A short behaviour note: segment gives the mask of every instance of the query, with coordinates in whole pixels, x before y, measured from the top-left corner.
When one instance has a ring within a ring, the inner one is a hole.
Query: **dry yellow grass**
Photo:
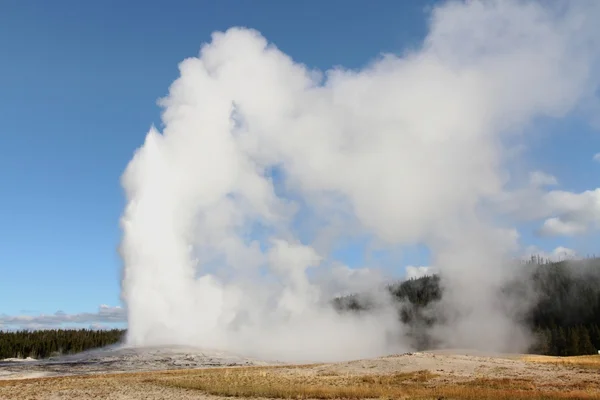
[[[596,369],[600,370],[600,355],[590,355],[582,356],[562,357],[549,356],[533,355],[528,355],[521,358],[525,361],[535,363],[554,364],[569,367]]]
[[[226,397],[293,399],[360,399],[367,398],[412,399],[563,399],[600,399],[600,386],[586,387],[568,387],[558,384],[540,387],[530,380],[524,379],[500,379],[480,378],[458,382],[448,382],[442,377],[427,371],[422,371],[384,375],[338,375],[331,373],[310,375],[293,373],[291,368],[231,368],[233,369],[189,371],[183,374],[178,373],[167,376],[148,378],[145,382],[173,387],[197,390],[212,395]]]
[[[287,373],[289,369],[280,370],[260,368],[236,368],[223,370],[202,370],[182,376],[178,375],[156,379],[149,379],[148,382],[163,384],[170,386],[199,390],[214,395],[230,397],[243,397],[323,399],[333,399],[342,398],[351,399],[393,397],[398,398],[406,395],[403,385],[411,383],[423,383],[436,376],[428,371],[420,371],[412,373],[402,373],[387,375],[344,376],[333,374],[320,374],[310,375]]]
[[[424,370],[405,372],[401,369],[418,362],[419,358],[398,360],[411,360],[410,364],[396,364],[388,359],[375,361],[377,368],[371,368],[371,363],[362,363],[292,366],[245,367],[129,373],[30,379],[18,381],[0,381],[0,400],[41,399],[87,399],[92,398],[118,400],[148,399],[175,400],[229,398],[298,399],[354,399],[365,398],[398,399],[492,399],[496,400],[523,399],[600,399],[600,374],[596,370],[578,369],[579,365],[595,366],[600,361],[599,357],[574,357],[570,358],[534,357],[524,357],[532,364],[525,364],[521,361],[509,361],[507,367],[514,364],[514,368],[492,366],[487,369],[477,369],[477,373],[454,371],[459,364],[435,364],[435,372]],[[485,360],[475,359],[476,364]]]

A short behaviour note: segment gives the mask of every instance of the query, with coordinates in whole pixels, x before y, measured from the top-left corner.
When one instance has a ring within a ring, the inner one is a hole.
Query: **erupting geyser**
[[[321,74],[297,63],[253,30],[235,28],[214,35],[197,58],[185,59],[167,97],[162,99],[164,130],[152,129],[128,166],[122,180],[128,202],[122,219],[123,295],[128,311],[128,342],[133,345],[183,344],[228,350],[250,355],[291,360],[329,360],[373,356],[407,349],[401,340],[402,328],[391,305],[368,315],[340,315],[329,306],[328,278],[354,291],[378,282],[378,275],[368,269],[351,269],[330,258],[327,246],[357,233],[390,248],[421,242],[429,247],[446,286],[443,304],[450,317],[437,333],[448,345],[507,350],[525,344],[526,337],[507,310],[497,308],[494,298],[508,273],[497,266],[515,249],[517,238],[512,230],[494,223],[496,212],[489,200],[502,195],[508,182],[505,168],[509,146],[526,138],[528,125],[535,117],[563,117],[586,99],[597,85],[598,2],[569,2],[556,9],[529,2],[474,2],[444,4],[432,10],[429,33],[419,49],[400,56],[385,54],[360,71],[337,68]]]

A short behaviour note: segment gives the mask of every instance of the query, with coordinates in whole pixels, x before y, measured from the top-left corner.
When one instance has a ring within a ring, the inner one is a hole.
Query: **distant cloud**
[[[552,175],[545,173],[541,171],[535,171],[530,173],[530,182],[532,186],[537,187],[550,186],[554,186],[558,184],[557,178]]]
[[[541,235],[552,236],[558,235],[567,236],[574,236],[587,233],[600,227],[600,188],[579,193],[560,191],[555,191],[547,193],[544,197],[544,203],[541,207],[546,207],[550,213],[549,217],[544,222],[540,230]]]
[[[583,234],[587,232],[588,228],[586,223],[582,222],[563,220],[557,217],[546,219],[539,230],[539,234],[542,236],[575,236]]]
[[[118,306],[113,307],[106,305],[100,305],[98,311],[94,313],[86,313],[68,314],[58,310],[55,314],[25,315],[10,316],[5,314],[0,315],[0,326],[21,328],[26,329],[33,329],[56,328],[69,324],[87,324],[91,326],[97,326],[100,324],[110,324],[126,322],[126,312],[122,307]]]
[[[578,258],[576,251],[567,247],[559,246],[549,252],[540,249],[535,246],[531,246],[527,248],[523,259],[529,259],[533,256],[538,256],[545,260],[556,261],[561,261],[569,259],[574,259]]]
[[[430,266],[407,266],[405,269],[405,279],[415,279],[430,275],[433,275],[435,272],[434,268]]]
[[[111,326],[106,325],[102,324],[94,323],[96,324],[93,324],[89,325],[88,329],[95,330],[102,330],[111,329]]]
[[[600,153],[596,153],[593,157],[593,160],[597,162],[600,162]]]
[[[586,234],[600,228],[600,188],[579,192],[574,192],[559,190],[544,191],[534,187],[503,195],[495,200],[498,208],[503,212],[512,216],[521,221],[543,221],[538,233],[542,236],[574,236]]]

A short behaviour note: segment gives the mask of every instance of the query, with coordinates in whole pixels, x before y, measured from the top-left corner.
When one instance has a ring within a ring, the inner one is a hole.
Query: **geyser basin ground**
[[[172,346],[168,347],[148,347],[142,348],[120,347],[111,347],[83,352],[78,354],[31,361],[0,361],[0,379],[15,379],[46,376],[82,375],[118,372],[133,372],[174,369],[220,367],[267,365],[272,363],[245,358],[219,351],[180,346]]]
[[[123,400],[138,399],[217,399],[226,396],[274,398],[302,397],[315,398],[367,398],[371,397],[406,398],[454,398],[458,399],[493,398],[529,399],[534,398],[600,398],[600,356],[556,358],[552,357],[511,355],[492,357],[434,352],[414,353],[332,364],[257,366],[254,362],[230,356],[220,357],[203,353],[190,353],[181,349],[148,349],[144,350],[107,352],[104,356],[82,357],[63,362],[63,373],[84,373],[88,376],[68,376],[49,378],[0,380],[0,399],[69,399],[106,398]],[[120,368],[154,369],[159,365],[171,368],[180,368],[182,362],[210,363],[212,367],[215,361],[240,365],[249,362],[249,367],[185,369],[114,374],[100,372],[115,372]],[[8,368],[18,368],[23,375],[44,371],[61,372],[49,361],[44,363],[13,363],[0,365],[0,373]],[[68,362],[81,364],[73,368]]]

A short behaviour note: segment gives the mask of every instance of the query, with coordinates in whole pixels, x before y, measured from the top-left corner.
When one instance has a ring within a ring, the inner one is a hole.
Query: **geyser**
[[[497,214],[490,200],[501,196],[509,182],[506,167],[509,145],[525,140],[530,122],[539,117],[561,118],[590,96],[590,87],[596,87],[598,3],[569,2],[557,7],[527,2],[474,2],[442,4],[431,11],[429,32],[419,49],[403,55],[384,54],[360,71],[335,68],[321,74],[294,61],[253,30],[237,28],[213,34],[211,42],[202,46],[199,57],[185,59],[167,97],[162,100],[164,130],[151,129],[122,176],[128,203],[122,218],[123,237],[120,250],[124,263],[123,294],[128,313],[128,342],[132,345],[184,344],[228,350],[248,355],[297,361],[333,360],[372,356],[408,349],[401,339],[403,330],[391,305],[369,315],[340,315],[329,306],[328,276],[354,290],[379,280],[370,270],[352,270],[330,258],[328,246],[352,233],[368,237],[386,249],[417,243],[428,245],[446,286],[442,305],[449,318],[436,332],[447,345],[512,351],[526,342],[526,335],[513,320],[512,310],[496,306],[496,296],[508,273],[500,266],[516,247],[517,237],[509,226],[495,224]]]

